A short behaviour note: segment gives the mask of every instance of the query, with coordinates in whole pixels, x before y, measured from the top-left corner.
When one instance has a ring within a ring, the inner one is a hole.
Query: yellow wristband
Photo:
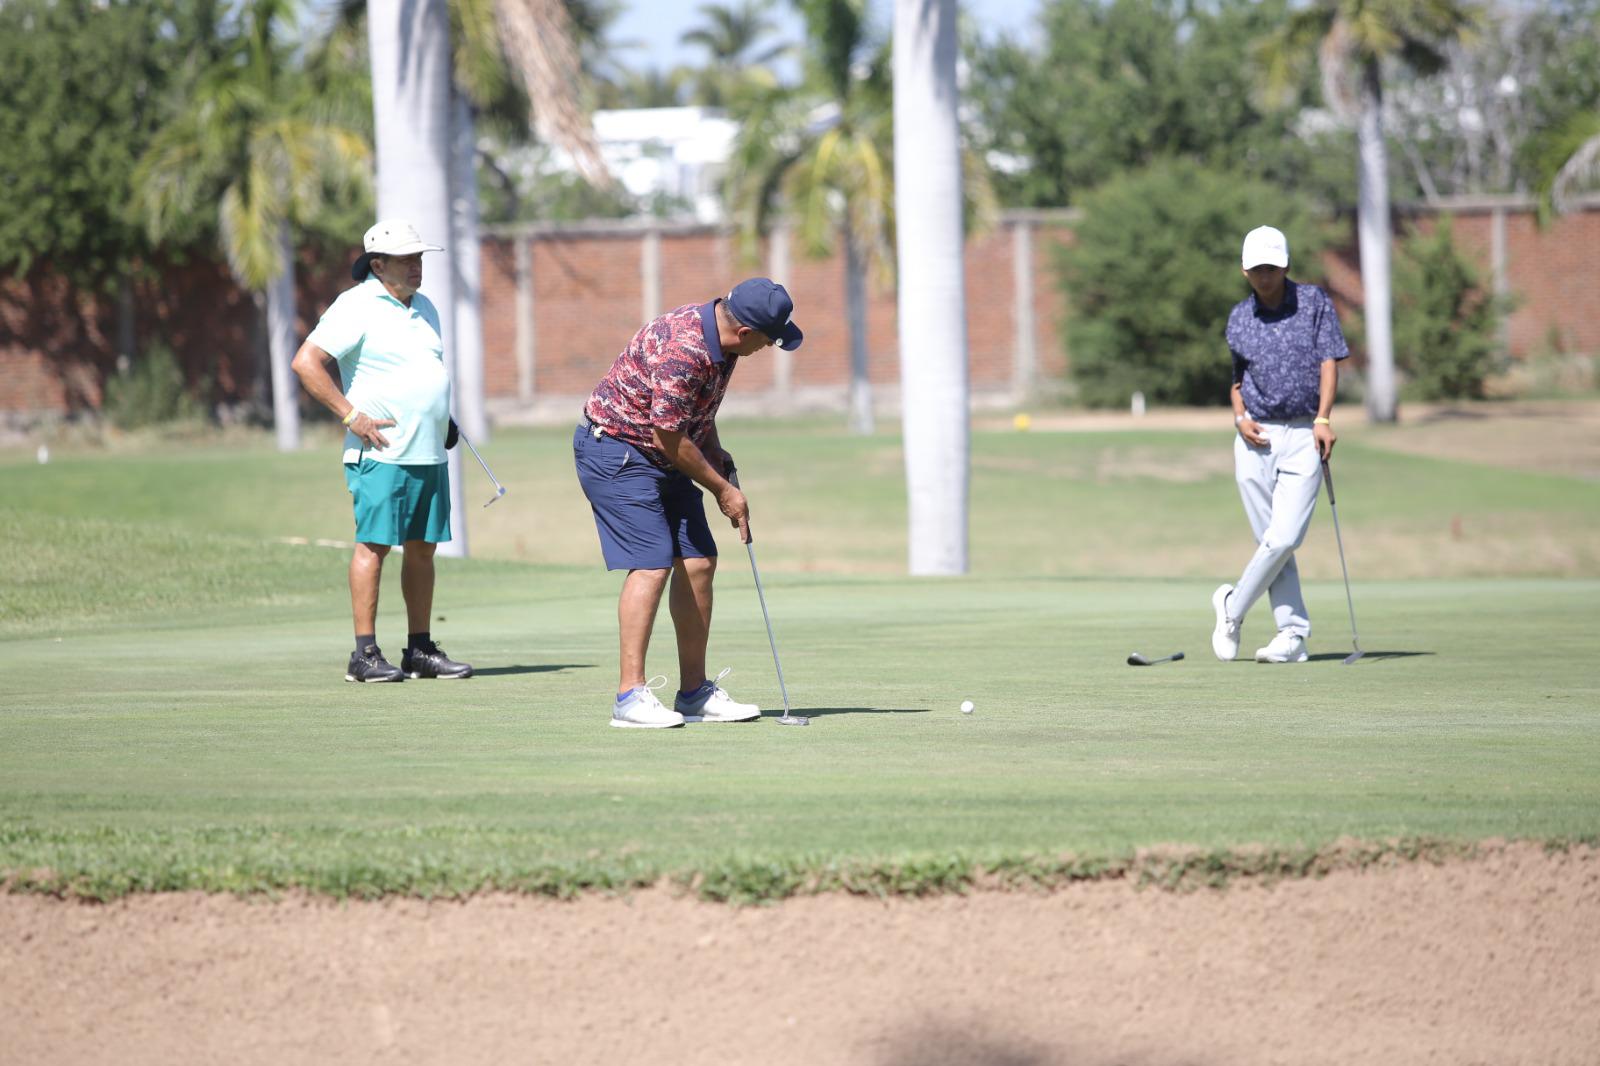
[[[1329,425],[1331,426],[1331,419],[1324,417],[1318,417],[1314,419],[1314,424]]]
[[[342,424],[349,427],[355,419],[360,413],[358,409],[353,407],[342,420]]]

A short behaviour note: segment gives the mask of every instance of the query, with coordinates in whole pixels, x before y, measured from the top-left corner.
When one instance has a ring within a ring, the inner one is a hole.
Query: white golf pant
[[[1310,420],[1287,422],[1260,422],[1269,443],[1264,448],[1251,445],[1236,433],[1235,444],[1236,482],[1258,547],[1228,597],[1227,614],[1240,622],[1264,591],[1270,597],[1276,629],[1308,638],[1311,628],[1293,553],[1306,536],[1321,486],[1321,466]]]

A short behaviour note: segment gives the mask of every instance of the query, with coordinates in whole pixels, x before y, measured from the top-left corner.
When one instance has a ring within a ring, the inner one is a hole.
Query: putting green
[[[1309,585],[1313,662],[1292,668],[1216,662],[1208,653],[1210,577],[1083,578],[1010,573],[1019,560],[959,580],[812,572],[781,536],[762,541],[762,572],[792,700],[813,726],[700,726],[666,733],[612,730],[605,723],[615,673],[614,578],[593,567],[441,560],[435,632],[452,655],[478,664],[474,680],[360,687],[341,682],[348,641],[342,550],[275,543],[276,509],[209,513],[196,502],[179,518],[108,515],[133,463],[203,475],[207,462],[179,454],[69,460],[72,497],[45,494],[37,467],[0,468],[9,485],[27,481],[0,516],[7,543],[25,546],[1,598],[0,870],[16,884],[112,893],[133,889],[310,887],[331,892],[460,891],[495,884],[555,891],[674,875],[735,878],[750,895],[785,891],[800,876],[869,868],[912,888],[959,880],[970,864],[1117,857],[1147,845],[1312,848],[1340,839],[1594,838],[1600,806],[1600,684],[1590,658],[1599,583],[1594,578],[1412,581],[1367,577],[1355,548],[1366,530],[1409,521],[1433,499],[1377,517],[1361,509],[1359,477],[1340,480],[1366,661],[1342,667],[1350,641],[1335,557]],[[749,566],[731,542],[719,583],[710,665],[735,667],[729,690],[776,712],[779,695]],[[314,496],[296,478],[327,480],[320,464],[258,452],[259,495]],[[1548,532],[1592,505],[1524,486],[1525,527]],[[803,510],[776,457],[806,442],[762,435],[772,509]],[[1129,555],[1167,535],[1163,501],[1196,485],[1148,483],[1152,532],[1128,526]],[[1242,523],[1225,481],[1184,505],[1205,509],[1195,528]],[[386,575],[379,641],[399,653],[399,575]],[[1499,471],[1418,459],[1442,468],[1453,484],[1503,489]],[[664,612],[649,665],[668,673],[675,663]],[[1096,511],[1058,515],[1062,555]],[[1125,657],[1181,651],[1186,661],[1135,669]],[[808,498],[818,511],[849,507],[846,493]],[[1260,615],[1246,624],[1246,651],[1268,637]],[[1066,482],[1069,492],[1094,497],[1093,479]],[[988,504],[974,527],[1003,528]],[[1139,488],[1116,482],[1103,490],[1118,499]]]

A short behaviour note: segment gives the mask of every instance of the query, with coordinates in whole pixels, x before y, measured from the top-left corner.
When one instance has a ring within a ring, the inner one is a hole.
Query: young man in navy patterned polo
[[[627,571],[619,600],[620,678],[610,724],[621,728],[669,728],[688,721],[721,722],[744,721],[759,717],[759,707],[735,702],[718,684],[704,675],[717,551],[706,520],[700,486],[709,491],[744,542],[749,540],[747,501],[729,479],[733,459],[721,446],[715,419],[737,362],[774,344],[790,352],[800,346],[804,334],[791,320],[793,305],[786,289],[766,278],[743,281],[724,298],[676,308],[639,329],[590,397],[573,440],[579,481],[592,507],[607,569]],[[645,660],[654,619],[670,577],[669,607],[677,638],[680,684],[673,708],[664,707],[646,682]]]
[[[1232,405],[1238,434],[1234,444],[1236,481],[1258,547],[1235,585],[1222,584],[1211,597],[1215,618],[1212,649],[1219,659],[1232,661],[1238,654],[1242,620],[1264,591],[1271,602],[1277,635],[1254,654],[1257,663],[1305,662],[1310,625],[1293,554],[1306,535],[1321,484],[1321,460],[1331,455],[1336,439],[1331,423],[1340,361],[1349,355],[1333,303],[1322,289],[1287,279],[1289,256],[1286,237],[1274,227],[1262,226],[1245,235],[1241,264],[1253,294],[1232,309],[1225,332],[1233,363]]]

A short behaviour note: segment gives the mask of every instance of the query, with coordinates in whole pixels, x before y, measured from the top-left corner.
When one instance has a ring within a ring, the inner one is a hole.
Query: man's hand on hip
[[[359,412],[349,424],[349,430],[368,446],[378,451],[388,446],[389,440],[380,432],[381,428],[391,427],[396,424],[394,419],[375,420],[363,412]]]

